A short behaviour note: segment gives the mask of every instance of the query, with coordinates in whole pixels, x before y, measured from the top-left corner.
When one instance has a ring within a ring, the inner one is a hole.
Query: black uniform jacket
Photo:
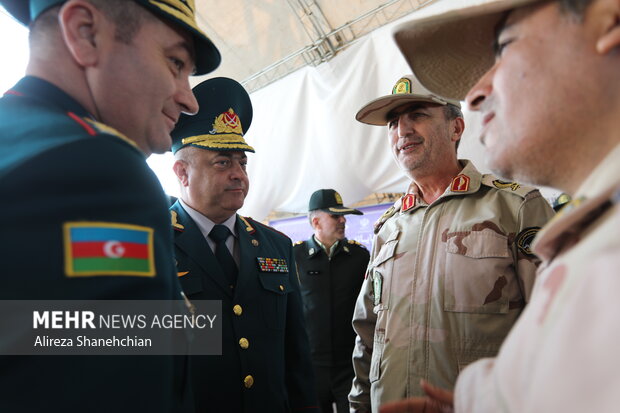
[[[117,300],[182,299],[173,261],[173,243],[166,198],[158,180],[146,163],[144,156],[131,141],[104,125],[99,124],[72,98],[52,84],[35,77],[25,77],[0,99],[0,240],[0,300]],[[168,412],[174,410],[173,356],[2,356],[0,360],[0,412],[30,412],[53,411],[76,412],[130,412],[137,411]],[[86,268],[78,268],[79,255],[71,246],[80,239],[69,234],[70,228],[78,228],[94,242],[99,229],[126,229],[131,234],[143,235],[152,230],[146,263],[139,274],[99,271],[97,275],[87,275],[97,264],[87,258]]]
[[[363,282],[369,259],[369,253],[365,247],[355,241],[344,239],[340,241],[331,260],[312,236],[308,241],[296,243],[294,250],[298,269],[305,316],[314,364],[318,366],[349,366],[352,370],[351,359],[355,336],[351,323],[356,300]]]
[[[171,208],[175,240],[177,267],[182,287],[189,300],[221,300],[223,313],[222,326],[222,356],[194,356],[190,357],[192,384],[198,412],[241,412],[274,413],[294,411],[317,411],[312,369],[291,242],[288,237],[251,219],[237,216],[236,225],[240,255],[237,285],[232,289],[207,242],[197,226],[178,201]],[[266,259],[277,259],[282,273],[259,266],[259,260],[264,263]]]

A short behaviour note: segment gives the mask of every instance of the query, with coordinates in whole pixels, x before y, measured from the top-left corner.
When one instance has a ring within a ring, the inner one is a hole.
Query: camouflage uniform
[[[481,360],[464,371],[456,386],[456,412],[616,412],[620,405],[620,374],[616,363],[620,338],[620,301],[617,296],[620,289],[620,146],[618,146],[590,176],[572,201],[541,232],[533,248],[544,262],[535,284],[531,302],[502,347],[496,359]]]
[[[553,210],[537,190],[498,180],[493,175],[481,175],[469,161],[460,161],[464,168],[443,195],[428,206],[418,194],[418,187],[412,182],[409,194],[394,204],[378,222],[380,227],[374,240],[369,268],[356,305],[353,322],[357,337],[353,358],[356,375],[349,398],[352,412],[376,412],[382,403],[408,397],[421,395],[420,378],[443,387],[452,388],[462,367],[477,359],[496,354],[504,338],[521,313],[533,284],[538,260],[530,253],[529,244],[539,228],[551,218]]]

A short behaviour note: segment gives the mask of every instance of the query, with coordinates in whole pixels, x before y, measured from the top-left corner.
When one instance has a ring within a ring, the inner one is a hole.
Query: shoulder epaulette
[[[537,189],[529,186],[525,186],[515,182],[506,181],[502,180],[491,174],[484,174],[482,178],[482,184],[493,188],[511,193],[521,197],[522,198],[529,198],[531,193],[538,193]]]
[[[375,222],[374,227],[374,233],[377,234],[385,222],[397,212],[400,208],[401,199],[398,199],[390,208],[386,210],[380,218]]]
[[[285,234],[279,231],[274,228],[264,224],[252,219],[251,217],[241,217],[244,221],[245,222],[251,221],[253,223],[258,225],[263,228],[267,229],[280,235],[284,237],[290,241],[290,237],[289,237]]]
[[[366,249],[366,246],[363,244],[355,240],[348,240],[348,243],[352,245],[356,245],[362,248]]]
[[[292,244],[295,246],[300,245],[304,243],[304,241],[297,241]]]
[[[139,149],[137,145],[134,141],[127,137],[123,134],[115,129],[107,125],[102,123],[86,117],[81,118],[71,113],[69,115],[77,122],[85,128],[89,134],[93,135],[98,134],[103,134],[113,136],[127,143],[137,149]],[[91,130],[96,132],[92,134]],[[87,128],[90,127],[91,131]]]

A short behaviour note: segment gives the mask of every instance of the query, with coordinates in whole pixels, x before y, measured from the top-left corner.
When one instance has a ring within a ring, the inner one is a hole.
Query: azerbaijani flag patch
[[[153,237],[153,228],[117,223],[93,222],[68,222],[63,225],[64,235],[65,261],[65,272],[68,277],[126,275],[151,277],[155,276]]]

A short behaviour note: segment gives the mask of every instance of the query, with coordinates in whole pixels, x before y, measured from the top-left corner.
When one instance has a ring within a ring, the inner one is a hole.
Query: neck
[[[457,159],[450,165],[441,169],[437,169],[431,174],[421,176],[417,176],[410,175],[410,176],[419,188],[420,193],[419,194],[427,204],[431,204],[443,194],[454,178],[458,175],[462,168]]]
[[[327,249],[331,249],[334,244],[339,240],[337,239],[327,239],[325,240],[320,237],[316,232],[314,235],[317,240]]]

